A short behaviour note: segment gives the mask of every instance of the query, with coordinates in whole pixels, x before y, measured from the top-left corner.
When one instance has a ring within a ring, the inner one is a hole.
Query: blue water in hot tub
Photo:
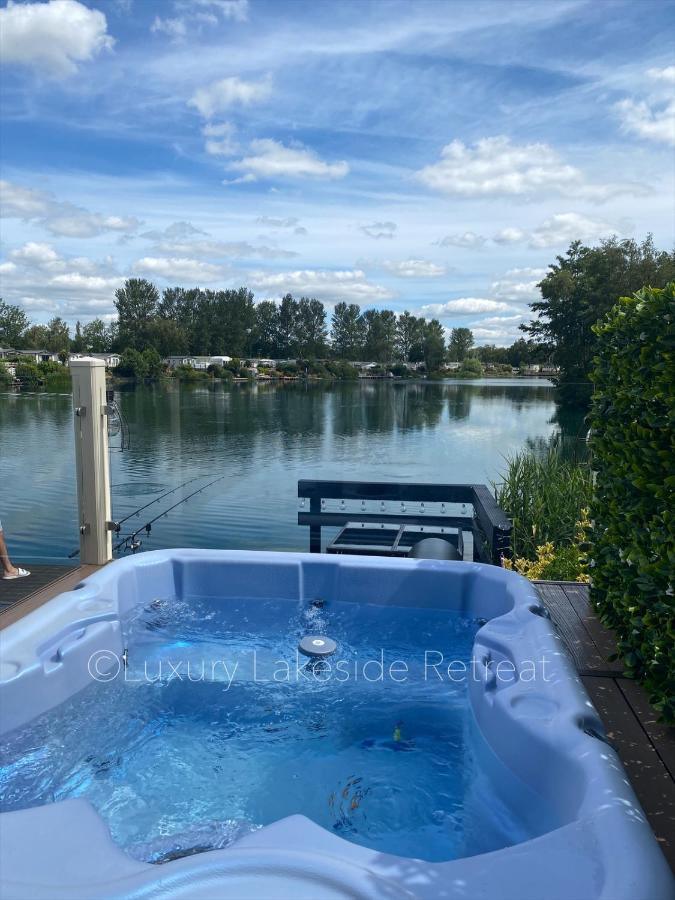
[[[525,840],[552,827],[540,801],[496,762],[478,734],[467,696],[473,640],[481,623],[447,611],[334,602],[325,605],[280,601],[210,600],[165,598],[155,600],[124,624],[129,664],[107,683],[93,683],[73,698],[2,739],[0,746],[0,810],[9,811],[77,797],[87,798],[106,821],[116,842],[137,858],[153,862],[229,844],[243,834],[298,812],[342,838],[384,852],[436,862],[493,850]],[[296,654],[297,643],[306,634],[328,635],[339,644],[329,663],[306,667],[307,659]]]

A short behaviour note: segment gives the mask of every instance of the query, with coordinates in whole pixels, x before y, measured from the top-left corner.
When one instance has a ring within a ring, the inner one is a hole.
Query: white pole
[[[70,361],[72,377],[79,530],[80,534],[80,564],[102,565],[112,559],[112,538],[108,523],[111,519],[111,501],[108,446],[108,427],[106,397],[105,365],[103,360],[84,357]]]

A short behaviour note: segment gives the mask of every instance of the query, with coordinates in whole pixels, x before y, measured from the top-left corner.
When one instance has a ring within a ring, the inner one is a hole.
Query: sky
[[[35,322],[61,315],[71,324],[114,316],[114,292],[128,276],[150,278],[160,289],[174,285],[218,289],[248,285],[260,300],[292,295],[318,297],[330,307],[340,300],[439,318],[446,327],[471,327],[477,343],[506,345],[517,339],[545,270],[574,238],[591,244],[610,235],[642,239],[651,231],[658,247],[672,249],[675,237],[675,2],[603,0],[378,2],[279,0],[51,0],[0,5],[1,203],[0,286],[4,300],[21,305]]]

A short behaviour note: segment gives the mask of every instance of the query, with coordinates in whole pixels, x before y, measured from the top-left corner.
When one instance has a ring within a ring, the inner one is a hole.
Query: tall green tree
[[[24,333],[22,342],[25,348],[32,349],[47,349],[47,344],[49,336],[48,326],[35,324],[29,327]]]
[[[74,353],[81,353],[85,350],[85,346],[82,334],[82,327],[80,321],[77,319],[74,335],[71,342],[71,351]]]
[[[110,326],[107,326],[102,319],[96,318],[84,326],[82,330],[82,339],[83,349],[91,353],[103,353],[109,351],[112,346],[111,333]]]
[[[398,318],[396,329],[396,349],[398,357],[405,362],[418,362],[424,359],[424,344],[426,323],[424,319],[413,316],[406,309]]]
[[[585,402],[590,398],[591,390],[589,375],[598,340],[591,329],[621,297],[631,295],[647,285],[660,289],[675,278],[675,251],[660,251],[655,248],[652,237],[648,236],[641,244],[632,240],[607,239],[595,247],[584,246],[580,241],[573,242],[564,256],[559,256],[539,285],[543,298],[529,305],[537,317],[520,328],[533,338],[543,341],[552,352],[554,362],[559,366],[558,395],[563,402]]]
[[[448,346],[448,357],[450,361],[461,362],[465,359],[474,345],[474,339],[472,331],[468,328],[464,327],[460,327],[452,329]]]
[[[356,304],[348,304],[341,302],[334,307],[331,323],[331,337],[333,353],[336,358],[346,360],[357,360],[363,353],[366,327],[360,313],[360,307]]]
[[[424,348],[424,360],[426,369],[428,373],[438,372],[442,367],[445,360],[445,335],[444,328],[438,320],[433,319],[425,325]]]
[[[278,356],[287,359],[298,355],[298,322],[299,313],[298,302],[290,294],[286,294],[282,299],[279,309],[278,316],[277,349]]]
[[[322,303],[318,300],[303,297],[298,301],[297,312],[297,342],[299,355],[305,358],[324,358],[327,352],[327,337],[326,312]]]
[[[0,347],[16,349],[21,348],[25,332],[29,326],[29,320],[25,312],[17,305],[8,304],[0,298]]]
[[[47,335],[46,348],[52,352],[57,353],[60,351],[68,351],[70,348],[70,336],[69,327],[65,321],[60,317],[53,317],[49,322],[47,326]]]
[[[145,279],[126,279],[123,287],[116,290],[114,303],[118,314],[119,332],[119,339],[123,347],[129,347],[141,350],[148,345],[149,337],[149,324],[158,312],[159,294],[156,287],[150,282]]]
[[[255,321],[252,348],[252,353],[256,356],[264,358],[276,358],[278,349],[279,312],[277,304],[272,301],[262,301],[255,306]]]
[[[395,355],[396,329],[396,317],[392,310],[367,310],[362,317],[365,327],[364,357],[369,361],[384,363],[392,362]]]

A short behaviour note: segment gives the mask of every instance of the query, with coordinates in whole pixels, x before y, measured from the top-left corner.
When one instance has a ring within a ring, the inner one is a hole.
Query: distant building
[[[59,361],[58,353],[45,350],[15,350],[12,354],[16,357],[22,357],[33,360],[37,363],[50,361],[57,362]]]
[[[0,359],[4,359],[13,358],[17,355],[17,350],[10,348],[0,348]]]
[[[445,364],[444,368],[445,368],[452,371],[457,370],[461,368],[461,363],[457,361],[450,361]]]
[[[164,362],[170,369],[174,369],[180,366],[189,366],[198,370],[207,370],[210,365],[222,365],[231,361],[231,357],[223,355],[209,356],[184,355],[180,356],[170,356],[165,358]]]
[[[71,353],[69,357],[69,362],[75,359],[80,359],[84,357],[103,360],[105,365],[106,369],[112,369],[119,365],[121,360],[121,354],[114,352],[108,352],[106,353]]]

